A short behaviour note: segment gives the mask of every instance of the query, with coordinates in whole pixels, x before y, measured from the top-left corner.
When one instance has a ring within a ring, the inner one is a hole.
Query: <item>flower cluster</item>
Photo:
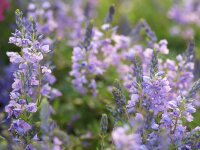
[[[101,75],[112,65],[116,67],[123,82],[130,94],[130,97],[125,108],[125,98],[122,90],[119,85],[114,88],[112,93],[116,103],[116,107],[109,109],[114,117],[115,123],[115,127],[126,122],[133,128],[136,123],[137,125],[138,113],[140,118],[144,118],[142,123],[140,125],[130,137],[131,138],[135,134],[139,134],[142,142],[134,141],[141,144],[143,149],[150,149],[161,148],[165,144],[166,149],[170,146],[179,147],[182,145],[185,138],[185,134],[190,132],[184,122],[189,122],[193,121],[192,113],[196,112],[194,105],[195,100],[191,99],[199,88],[197,82],[196,87],[190,90],[196,92],[188,92],[189,87],[190,89],[193,81],[193,75],[194,65],[193,61],[194,57],[194,47],[193,43],[189,43],[187,55],[178,55],[175,61],[168,59],[165,60],[157,58],[160,53],[166,55],[170,53],[167,47],[168,42],[164,39],[157,43],[157,38],[154,33],[145,21],[141,21],[140,23],[133,32],[139,35],[139,30],[144,29],[147,37],[147,49],[143,45],[135,44],[131,45],[129,36],[125,36],[119,35],[115,32],[111,33],[111,37],[107,38],[106,42],[100,43],[101,47],[93,47],[103,38],[96,38],[96,29],[93,27],[93,32],[87,29],[85,39],[82,45],[74,48],[73,58],[73,69],[70,75],[75,76],[73,83],[80,93],[84,93],[88,92],[90,81],[94,81],[96,75]],[[117,139],[115,135],[118,132],[114,130],[112,135],[115,146],[119,149],[135,149],[130,143],[126,132],[124,132],[124,138]],[[99,63],[94,63],[97,61],[92,61],[93,65],[90,65],[91,56],[97,58],[102,55],[104,58],[99,59]],[[101,72],[97,74],[95,70],[91,71],[90,70],[89,66],[94,66],[95,69],[99,68],[100,63]],[[110,24],[104,24],[102,28],[107,31],[110,29]],[[133,75],[127,61],[128,60],[133,63]],[[108,48],[110,50],[111,56],[107,53]],[[118,62],[113,65],[113,61]],[[96,95],[96,85],[94,90]],[[119,130],[121,134],[123,128]],[[88,87],[83,88],[84,84]],[[125,118],[128,117],[128,123]],[[105,49],[102,48],[107,44]],[[111,53],[113,49],[115,53]]]
[[[44,37],[37,32],[37,27],[35,22],[31,17],[30,19],[24,18],[22,12],[16,9],[16,23],[18,27],[12,37],[10,37],[9,42],[21,48],[20,53],[16,52],[7,52],[11,63],[16,64],[18,69],[14,73],[14,81],[12,85],[12,90],[10,93],[10,102],[5,108],[5,110],[8,114],[8,118],[14,118],[14,119],[9,130],[11,132],[18,137],[21,142],[21,137],[27,135],[33,128],[29,120],[33,113],[37,112],[39,105],[40,107],[41,100],[45,97],[51,100],[57,97],[62,95],[58,90],[51,87],[51,85],[55,83],[56,79],[51,73],[52,73],[51,67],[49,61],[45,59],[51,51],[49,48],[49,46],[39,42]]]
[[[102,25],[102,29],[100,30],[92,26],[91,21],[89,24],[86,29],[85,36],[81,45],[79,46],[74,47],[72,58],[72,63],[73,61],[71,75],[72,76],[76,78],[73,80],[73,84],[74,84],[76,89],[81,93],[88,93],[87,88],[92,89],[93,96],[94,95],[96,95],[96,84],[95,77],[104,74],[109,67],[111,66],[115,66],[119,72],[123,73],[120,69],[124,68],[120,65],[120,60],[122,60],[122,54],[121,56],[122,50],[123,50],[127,49],[130,42],[130,38],[122,35],[118,35],[116,32],[116,27],[112,28],[109,22],[113,19],[112,18],[114,12],[114,8],[112,5],[109,10],[109,12],[105,20],[107,22],[106,23]]]
[[[163,63],[161,63],[160,68],[166,72],[166,76],[170,83],[170,87],[172,88],[171,93],[172,98],[175,98],[179,96],[179,95],[183,95],[186,96],[188,90],[193,82],[194,76],[193,74],[194,70],[194,45],[193,43],[189,43],[187,51],[187,55],[178,55],[176,58],[176,60],[172,60],[168,59]]]
[[[186,122],[190,122],[193,121],[193,115],[191,115],[197,111],[194,105],[194,101],[195,95],[199,87],[199,79],[191,88],[191,83],[193,78],[192,73],[193,68],[193,64],[190,60],[192,59],[183,59],[183,57],[179,55],[177,58],[178,62],[178,65],[174,64],[170,66],[168,65],[169,69],[165,72],[159,70],[161,62],[160,63],[157,55],[158,51],[155,49],[153,52],[151,60],[149,65],[151,69],[147,70],[143,69],[141,60],[138,55],[133,58],[133,79],[129,90],[130,94],[130,99],[127,103],[126,108],[122,104],[120,109],[125,109],[123,118],[123,114],[121,114],[121,122],[117,124],[118,126],[122,123],[129,124],[130,129],[126,130],[126,127],[119,127],[113,130],[112,135],[113,141],[117,149],[158,149],[163,148],[167,149],[170,147],[181,149],[184,147],[193,147],[197,148],[199,143],[195,140],[194,143],[186,142],[188,137],[187,135],[192,135],[193,131],[194,130],[190,131],[186,125]],[[177,70],[176,73],[179,79],[183,78],[184,81],[177,80],[170,78],[171,72],[175,69],[169,67],[173,67],[180,68],[180,74]],[[122,93],[117,97],[118,100],[124,98]],[[193,58],[193,53],[189,52],[188,53],[190,56],[187,58]],[[116,93],[113,93],[114,97],[116,101]],[[120,137],[115,135],[120,132]],[[134,138],[137,134],[139,137],[135,139]],[[136,148],[133,146],[137,146],[137,145],[141,147]],[[141,138],[140,142],[137,140]],[[168,63],[167,60],[164,64]],[[162,69],[166,69],[164,66]],[[117,87],[115,85],[114,89]],[[188,91],[189,87],[191,89]],[[135,143],[133,145],[130,143]]]

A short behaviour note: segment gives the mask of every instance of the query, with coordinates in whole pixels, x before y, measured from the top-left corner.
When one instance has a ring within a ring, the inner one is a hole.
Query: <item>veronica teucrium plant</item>
[[[138,149],[142,150],[157,149],[188,149],[199,149],[199,126],[192,130],[188,128],[186,122],[193,122],[193,115],[196,111],[195,107],[194,102],[195,95],[199,89],[199,80],[192,85],[188,82],[190,88],[187,93],[183,92],[182,94],[179,84],[173,85],[180,90],[172,90],[171,85],[174,81],[168,80],[167,73],[159,70],[158,67],[158,56],[156,48],[153,53],[151,61],[149,65],[150,66],[149,73],[142,73],[136,69],[141,68],[141,64],[139,58],[135,57],[133,62],[134,64],[134,74],[135,78],[132,82],[130,98],[128,101],[126,109],[128,113],[128,115],[124,112],[123,116],[127,116],[127,122],[122,124],[123,125],[118,124],[118,127],[114,128],[112,135],[113,142],[117,150],[118,149]],[[191,141],[195,136],[198,140]]]
[[[112,27],[110,23],[112,21],[114,12],[114,8],[112,5],[110,8],[104,24],[102,25],[100,29],[97,28],[93,25],[92,27],[91,22],[86,24],[87,26],[85,31],[85,35],[82,41],[82,43],[74,47],[72,57],[72,70],[70,74],[74,79],[72,82],[77,91],[83,94],[92,93],[94,97],[97,95],[98,91],[96,87],[97,86],[96,82],[95,77],[103,75],[107,71],[110,66],[113,66],[120,70],[121,65],[119,64],[122,57],[121,53],[122,49],[127,49],[129,42],[129,37],[122,36],[117,34],[116,27]]]
[[[61,95],[61,94],[58,90],[51,87],[51,85],[55,83],[56,79],[52,74],[51,66],[49,64],[49,60],[45,59],[51,51],[49,48],[49,45],[45,45],[39,42],[43,39],[43,36],[37,32],[37,25],[35,21],[31,18],[28,19],[23,17],[23,13],[18,10],[15,11],[17,28],[10,38],[8,42],[14,44],[21,49],[20,52],[7,52],[8,57],[10,58],[10,62],[17,65],[18,69],[14,73],[14,81],[12,85],[12,90],[10,94],[10,102],[5,108],[5,110],[8,114],[8,118],[11,118],[12,122],[9,130],[15,140],[25,148],[36,135],[37,137],[37,127],[38,127],[32,119],[36,112],[40,109],[40,105],[43,98],[48,98],[46,99],[52,100],[57,97]]]

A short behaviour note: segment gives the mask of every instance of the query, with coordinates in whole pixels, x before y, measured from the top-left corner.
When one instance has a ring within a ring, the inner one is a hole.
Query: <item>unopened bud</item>
[[[108,126],[108,119],[106,114],[102,114],[102,115],[100,123],[100,131],[101,135],[102,135],[106,134]]]
[[[115,9],[113,5],[111,6],[110,6],[107,16],[105,19],[105,23],[109,23],[113,21],[113,17],[115,12]]]
[[[29,17],[29,19],[32,23],[34,21],[32,17]]]
[[[18,9],[16,9],[15,13],[16,15],[20,15],[20,10]]]

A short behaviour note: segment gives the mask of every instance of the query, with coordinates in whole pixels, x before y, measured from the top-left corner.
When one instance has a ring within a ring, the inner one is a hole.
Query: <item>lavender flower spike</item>
[[[28,19],[22,17],[22,12],[16,9],[16,23],[18,27],[12,35],[13,35],[9,40],[9,42],[21,48],[21,53],[13,52],[7,52],[8,57],[10,58],[10,62],[15,64],[19,67],[14,73],[14,81],[12,85],[12,90],[10,93],[10,98],[11,100],[9,104],[5,107],[5,111],[8,113],[8,117],[18,119],[13,121],[9,130],[13,133],[13,136],[18,135],[17,137],[21,140],[23,140],[22,136],[28,133],[31,128],[32,130],[32,125],[29,123],[30,121],[31,114],[37,111],[41,101],[43,97],[51,99],[61,95],[59,91],[55,89],[50,87],[55,81],[55,77],[50,73],[52,72],[48,64],[44,59],[48,54],[51,50],[49,49],[49,45],[43,44],[41,43],[42,37],[37,31],[37,27],[35,22],[32,18]],[[25,114],[28,116],[24,117],[24,115]],[[49,92],[42,92],[47,91]]]

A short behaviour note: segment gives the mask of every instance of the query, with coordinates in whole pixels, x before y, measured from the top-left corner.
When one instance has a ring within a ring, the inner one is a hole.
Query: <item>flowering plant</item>
[[[21,146],[27,149],[31,149],[31,139],[37,141],[41,139],[38,136],[40,129],[40,125],[42,131],[48,135],[50,135],[50,131],[54,130],[54,123],[49,121],[49,115],[51,114],[52,110],[51,106],[49,106],[48,102],[41,102],[47,99],[52,100],[57,97],[62,95],[57,89],[51,87],[50,85],[54,84],[56,80],[52,73],[50,62],[48,59],[48,54],[52,51],[49,49],[49,45],[46,45],[40,42],[44,37],[37,32],[37,26],[35,22],[32,18],[27,19],[22,16],[22,12],[16,9],[16,23],[18,27],[12,37],[10,37],[9,42],[21,48],[21,52],[7,52],[11,63],[16,64],[18,69],[14,73],[14,81],[12,85],[12,90],[10,94],[10,100],[9,104],[5,108],[5,110],[8,114],[8,118],[12,119],[11,125],[9,131],[12,135],[16,142]],[[34,119],[40,109],[41,113],[41,123]],[[55,137],[55,139],[61,146],[61,141]]]
[[[15,13],[16,17],[16,28],[8,42],[18,49],[6,52],[11,64],[4,72],[4,76],[0,76],[0,99],[9,103],[4,107],[5,113],[0,113],[0,149],[22,150],[20,149],[34,150],[96,149],[141,150],[179,149],[178,150],[200,149],[200,128],[198,124],[198,116],[200,80],[194,79],[195,65],[195,43],[190,41],[186,53],[180,54],[172,59],[168,46],[168,40],[171,45],[171,39],[159,39],[146,20],[141,19],[130,32],[130,34],[122,34],[119,26],[113,26],[115,22],[115,12],[119,10],[118,3],[111,5],[102,25],[98,27],[98,22],[101,17],[97,12],[104,7],[100,1],[88,0],[76,0],[65,3],[64,1],[39,0],[28,3],[26,15],[17,9]],[[112,89],[113,78],[119,78],[115,81]],[[98,20],[92,17],[99,16]],[[113,95],[113,101],[110,100]],[[129,3],[123,2],[124,5]]]
[[[116,102],[116,110],[111,110],[118,114],[119,118],[115,124],[116,126],[113,131],[112,134],[113,141],[117,149],[162,149],[160,148],[169,149],[199,149],[199,139],[192,141],[188,142],[188,139],[194,135],[199,134],[199,127],[194,128],[196,129],[189,130],[186,123],[194,120],[192,114],[196,112],[194,103],[195,95],[199,87],[199,80],[195,82],[192,86],[190,85],[190,90],[185,91],[184,88],[183,83],[177,82],[169,79],[166,72],[159,71],[158,66],[157,50],[155,49],[152,56],[149,73],[143,72],[142,63],[139,57],[135,56],[133,60],[134,67],[133,71],[134,75],[134,78],[131,85],[131,90],[130,99],[126,104],[123,93],[122,88],[116,85],[113,89],[113,95]],[[191,80],[185,81],[184,79],[184,85],[188,86],[187,81],[189,84]],[[193,57],[193,55],[189,55],[189,59]],[[120,127],[121,121],[124,126]],[[190,63],[192,62],[185,62],[185,65]],[[190,72],[186,74],[190,76]],[[175,88],[179,90],[175,90]]]

